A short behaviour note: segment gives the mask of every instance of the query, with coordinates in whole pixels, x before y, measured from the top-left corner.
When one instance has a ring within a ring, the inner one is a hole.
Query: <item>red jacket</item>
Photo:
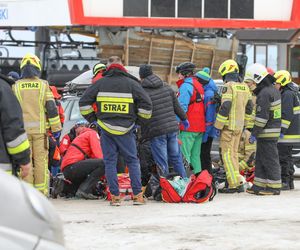
[[[202,86],[195,77],[188,77],[183,80],[179,80],[177,83],[179,90],[179,101],[181,106],[185,111],[187,115],[187,118],[190,124],[190,126],[186,131],[191,132],[205,132],[205,117],[204,94],[204,90]],[[184,131],[183,125],[181,125],[180,128],[181,131]]]
[[[62,139],[60,142],[59,149],[61,155],[63,156],[66,152],[70,145],[72,141],[69,135],[70,134],[66,134]]]
[[[94,130],[87,128],[85,128],[72,142],[67,151],[63,159],[61,166],[61,170],[63,171],[63,169],[67,166],[83,160],[86,159],[84,155],[79,149],[74,146],[72,146],[73,143],[80,147],[85,153],[89,157],[87,158],[101,159],[103,158],[101,146],[100,148],[100,139],[98,134]]]

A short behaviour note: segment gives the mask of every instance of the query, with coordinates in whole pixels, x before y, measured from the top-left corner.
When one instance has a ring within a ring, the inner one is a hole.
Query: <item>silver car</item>
[[[0,212],[0,249],[25,250],[64,250],[64,244],[62,223],[55,209],[49,201],[39,192],[24,182],[0,170],[0,195],[1,199]]]

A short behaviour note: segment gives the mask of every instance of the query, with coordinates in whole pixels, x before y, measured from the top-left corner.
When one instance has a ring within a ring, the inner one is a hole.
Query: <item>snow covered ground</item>
[[[101,200],[97,201],[67,200],[60,199],[52,201],[64,221],[65,241],[67,249],[74,250],[79,249],[83,250],[106,249],[140,249],[145,250],[174,249],[178,250],[201,249],[294,249],[300,249],[300,181],[296,181],[296,191],[282,192],[281,196],[260,197],[247,194],[218,194],[212,202],[203,204],[169,204],[150,201],[144,206],[132,206],[130,202],[124,202],[121,207],[110,207],[108,202]]]

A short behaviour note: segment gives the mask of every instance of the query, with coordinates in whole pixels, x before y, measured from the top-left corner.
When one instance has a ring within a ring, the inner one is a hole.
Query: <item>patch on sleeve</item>
[[[257,112],[261,112],[261,110],[262,110],[260,106],[257,106],[257,110],[256,108]]]
[[[68,145],[68,140],[67,139],[63,139],[63,145]]]
[[[222,93],[226,93],[227,91],[227,87],[223,87],[222,92]]]

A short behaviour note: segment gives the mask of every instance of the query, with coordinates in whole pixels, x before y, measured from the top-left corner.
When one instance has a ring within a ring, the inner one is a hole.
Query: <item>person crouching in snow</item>
[[[90,199],[98,199],[98,197],[93,195],[92,193],[100,177],[105,175],[105,170],[104,163],[103,161],[102,150],[100,146],[100,139],[98,133],[94,130],[90,128],[82,128],[80,131],[78,136],[73,140],[68,149],[64,157],[61,165],[61,169],[63,173],[65,178],[72,183],[64,189],[64,193],[72,194],[79,198]]]

